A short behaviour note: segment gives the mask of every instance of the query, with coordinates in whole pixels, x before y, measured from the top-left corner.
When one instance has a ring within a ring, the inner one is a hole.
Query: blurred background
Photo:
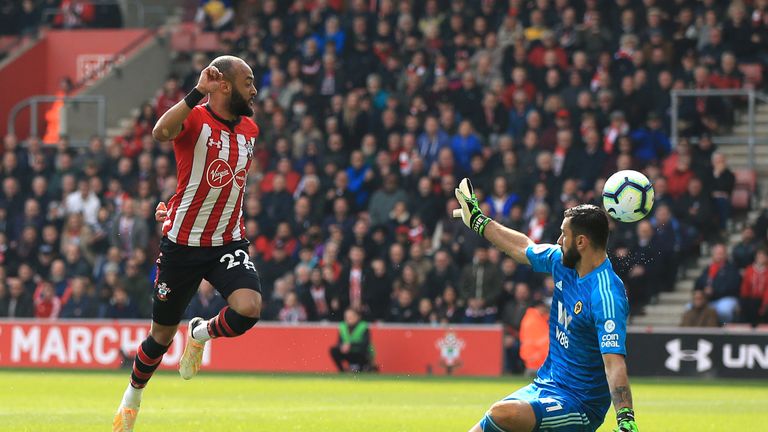
[[[462,177],[471,177],[486,214],[542,243],[556,242],[564,209],[585,201],[600,205],[603,180],[618,169],[642,170],[654,183],[656,199],[652,215],[637,224],[613,224],[608,253],[625,284],[631,307],[630,375],[768,376],[768,274],[766,184],[768,169],[768,96],[763,92],[768,48],[768,1],[662,0],[285,0],[0,0],[0,181],[0,367],[114,368],[130,356],[148,327],[160,228],[153,218],[155,205],[175,193],[176,169],[172,143],[154,141],[150,133],[156,119],[196,85],[200,71],[218,54],[240,55],[253,68],[259,93],[255,119],[261,129],[248,182],[244,213],[251,258],[262,277],[265,321],[245,337],[269,343],[274,355],[252,361],[234,345],[214,344],[206,366],[213,370],[335,371],[330,351],[347,307],[372,326],[364,359],[340,367],[393,373],[494,375],[533,373],[547,355],[547,317],[555,281],[515,263],[451,217],[454,188]],[[214,316],[226,302],[204,281],[188,309],[188,316]]]

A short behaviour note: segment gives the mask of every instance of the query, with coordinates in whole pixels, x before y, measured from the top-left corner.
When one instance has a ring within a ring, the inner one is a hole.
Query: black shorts
[[[241,288],[251,289],[261,293],[260,280],[254,264],[250,260],[248,253],[249,242],[245,240],[233,242],[227,245],[211,247],[193,247],[176,244],[164,236],[160,243],[160,255],[157,261],[157,276],[155,282],[153,300],[153,321],[163,325],[174,325],[178,324],[191,300],[196,293],[202,280],[207,280],[226,299],[234,291]]]

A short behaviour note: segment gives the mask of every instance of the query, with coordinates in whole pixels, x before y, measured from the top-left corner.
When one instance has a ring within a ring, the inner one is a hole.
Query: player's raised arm
[[[154,139],[160,141],[168,141],[173,139],[181,132],[183,123],[194,107],[209,93],[216,91],[219,87],[221,81],[224,77],[216,66],[208,66],[202,71],[197,85],[185,98],[178,102],[161,116],[154,127],[152,133]]]
[[[461,208],[453,211],[453,216],[460,219],[470,228],[483,237],[490,241],[493,245],[507,254],[520,264],[530,264],[526,252],[527,248],[535,243],[523,233],[505,227],[483,214],[480,208],[469,179],[464,178],[455,190],[455,194]]]

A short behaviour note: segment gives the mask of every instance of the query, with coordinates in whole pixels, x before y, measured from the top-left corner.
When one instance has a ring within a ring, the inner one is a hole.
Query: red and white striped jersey
[[[244,199],[246,176],[253,157],[253,148],[260,129],[251,118],[245,117],[230,122],[218,116],[206,105],[199,105],[194,108],[183,124],[183,129],[173,142],[177,163],[178,184],[176,192],[168,203],[168,216],[163,226],[163,234],[179,245],[202,247],[219,246],[245,238],[242,203]]]

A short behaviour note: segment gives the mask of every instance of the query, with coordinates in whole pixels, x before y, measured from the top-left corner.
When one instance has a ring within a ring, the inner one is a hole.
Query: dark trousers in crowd
[[[761,299],[743,298],[740,301],[740,309],[741,321],[756,326],[762,322],[765,322],[768,317],[760,315],[760,307],[762,303]]]
[[[336,366],[341,373],[348,370],[357,371],[366,370],[369,362],[367,353],[352,352],[342,353],[338,346],[334,346],[330,348],[330,353]],[[345,368],[345,361],[348,366]]]

